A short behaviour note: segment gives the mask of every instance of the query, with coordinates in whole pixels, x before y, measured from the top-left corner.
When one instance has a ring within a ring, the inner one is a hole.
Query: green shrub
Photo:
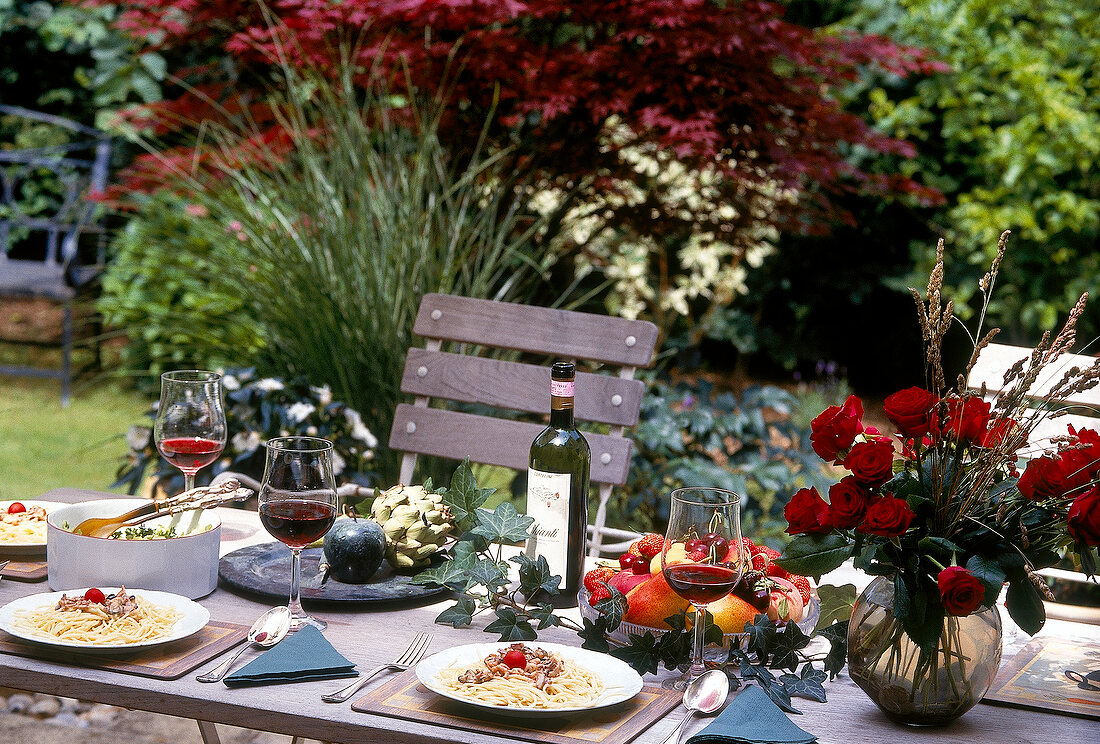
[[[241,292],[222,280],[218,266],[228,260],[248,262],[246,247],[230,235],[213,240],[207,231],[195,230],[195,221],[203,210],[177,196],[161,193],[144,199],[139,212],[112,241],[112,259],[102,281],[102,294],[96,305],[108,324],[126,332],[129,341],[121,351],[124,370],[155,387],[162,371],[183,368],[216,368],[220,366],[250,364],[263,347],[260,326],[250,315]]]
[[[675,383],[651,382],[643,399],[640,421],[631,434],[635,446],[627,485],[614,490],[608,525],[663,533],[667,525],[670,491],[681,486],[703,484],[726,488],[748,497],[742,507],[743,531],[755,539],[778,535],[785,525],[782,512],[788,496],[802,486],[828,484],[817,457],[809,447],[809,431],[798,427],[791,418],[799,403],[790,393],[773,386],[749,386],[738,395],[728,391],[717,392],[708,380]]]

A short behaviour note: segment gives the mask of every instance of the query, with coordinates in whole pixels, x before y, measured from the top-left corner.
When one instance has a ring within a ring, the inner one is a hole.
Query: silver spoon
[[[712,713],[720,709],[727,697],[729,690],[729,681],[725,672],[720,670],[709,670],[700,675],[689,684],[684,693],[683,702],[688,711],[663,744],[668,744],[678,741],[680,731],[686,722],[696,713]]]
[[[291,614],[288,606],[281,606],[270,609],[259,617],[250,628],[247,638],[250,643],[265,649],[273,646],[285,638],[289,631],[291,622]],[[206,673],[195,677],[199,682],[210,683],[220,681],[227,673],[234,663],[249,646],[245,644],[232,657]]]

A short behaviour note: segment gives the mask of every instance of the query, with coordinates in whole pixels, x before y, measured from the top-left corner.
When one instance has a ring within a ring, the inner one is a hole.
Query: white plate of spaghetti
[[[186,597],[166,592],[108,587],[100,587],[96,590],[86,589],[35,594],[15,600],[0,608],[0,630],[23,640],[38,644],[75,650],[87,653],[116,653],[160,645],[187,637],[201,630],[210,620],[209,611]],[[90,593],[93,598],[102,596],[103,602],[85,599]]]
[[[459,646],[438,653],[420,662],[415,671],[419,681],[432,691],[453,700],[490,710],[501,715],[549,716],[589,710],[621,703],[635,696],[642,689],[642,677],[624,662],[606,654],[558,644],[530,641],[522,643],[488,643]]]
[[[46,517],[53,509],[65,505],[52,502],[36,500],[25,500],[21,501],[0,501],[0,555],[30,555],[43,553],[46,549],[47,533]]]

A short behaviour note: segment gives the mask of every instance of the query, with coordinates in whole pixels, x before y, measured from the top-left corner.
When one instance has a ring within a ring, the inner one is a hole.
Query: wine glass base
[[[677,677],[666,679],[661,686],[665,689],[681,691],[685,691],[691,681],[689,673],[684,673],[686,674]]]
[[[308,625],[310,625],[322,631],[327,628],[327,622],[308,615],[303,616],[292,616],[289,631],[292,633],[303,628]]]

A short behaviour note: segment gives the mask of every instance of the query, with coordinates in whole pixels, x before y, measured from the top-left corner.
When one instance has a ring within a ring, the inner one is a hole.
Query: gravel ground
[[[131,744],[203,744],[195,721],[153,713],[138,711],[40,694],[29,694],[0,687],[0,744],[106,744],[116,742]],[[289,744],[291,737],[219,725],[218,732],[222,744]]]

